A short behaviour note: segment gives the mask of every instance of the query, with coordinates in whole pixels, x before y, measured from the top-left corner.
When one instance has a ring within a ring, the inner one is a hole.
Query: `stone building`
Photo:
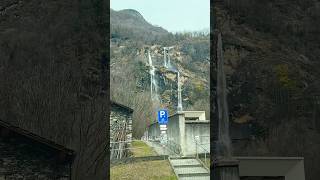
[[[112,160],[116,159],[120,159],[129,155],[129,152],[127,148],[128,148],[131,143],[132,139],[132,117],[133,109],[130,108],[121,104],[115,102],[111,102],[110,123],[110,159]]]
[[[29,180],[64,180],[71,179],[71,167],[74,157],[74,152],[62,146],[27,131],[11,125],[0,120],[0,180],[14,180],[18,179]]]

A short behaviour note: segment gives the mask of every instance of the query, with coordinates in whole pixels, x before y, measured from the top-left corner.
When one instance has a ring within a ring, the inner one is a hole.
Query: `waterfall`
[[[158,85],[155,73],[156,68],[154,67],[150,53],[150,49],[148,52],[148,57],[150,69],[150,87],[151,97],[154,104],[157,103],[160,105],[160,100],[158,92]],[[168,53],[169,48],[170,49],[174,47],[164,47],[164,64],[165,68],[172,71],[177,73],[177,77],[178,93],[178,100],[177,111],[182,111],[183,109],[182,104],[181,85],[180,78],[180,74],[178,70],[177,70],[171,66],[170,57]]]
[[[177,77],[178,91],[178,104],[177,111],[182,111],[183,110],[182,105],[182,101],[181,90],[180,75],[179,70],[177,73]]]
[[[171,69],[172,67],[170,58],[169,54],[169,50],[173,48],[173,46],[169,47],[165,47],[163,48],[164,50],[164,67],[168,69]]]
[[[217,101],[218,107],[219,127],[218,126],[219,130],[217,149],[218,150],[217,155],[224,158],[228,159],[231,158],[231,142],[229,132],[229,122],[228,107],[227,100],[226,83],[226,79],[224,71],[224,65],[223,54],[222,45],[221,34],[218,35],[217,50]]]
[[[168,67],[166,68],[172,68],[169,54],[167,54],[168,59],[167,60],[167,65]]]
[[[164,67],[169,70],[174,72],[177,73],[177,77],[178,93],[178,100],[177,111],[181,111],[183,110],[182,105],[181,87],[180,78],[180,74],[178,70],[171,65],[171,62],[169,54],[169,50],[175,47],[172,46],[170,47],[163,47],[164,53]]]
[[[167,58],[166,60],[167,56],[166,53],[167,55],[166,51],[166,47],[162,48],[164,49],[164,67],[168,68],[167,63]]]
[[[154,101],[159,102],[158,88],[158,84],[156,79],[155,76],[155,67],[153,66],[152,59],[150,53],[150,51],[148,51],[148,57],[150,68],[150,72],[149,70],[150,76],[150,85],[151,99]]]

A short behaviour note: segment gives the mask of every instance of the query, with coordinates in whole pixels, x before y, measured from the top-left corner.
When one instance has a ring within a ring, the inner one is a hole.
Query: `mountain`
[[[112,30],[111,37],[117,36],[117,32],[122,30],[123,31],[127,30],[128,31],[130,30],[131,34],[123,35],[122,33],[122,37],[128,36],[131,37],[136,37],[142,35],[142,34],[150,36],[160,36],[167,35],[168,31],[160,27],[155,26],[146,21],[142,15],[137,11],[132,9],[128,9],[117,11],[111,9],[110,12],[110,22]]]
[[[178,98],[177,75],[176,70],[180,71],[180,77],[182,85],[182,97],[184,109],[205,110],[209,120],[209,61],[210,53],[209,34],[204,32],[190,33],[180,33],[172,34],[160,27],[154,26],[149,23],[142,17],[140,13],[134,10],[127,10],[115,11],[111,10],[111,36],[110,43],[111,65],[111,96],[112,100],[122,103],[134,109],[133,120],[133,134],[136,138],[140,138],[146,126],[156,120],[156,116],[155,112],[160,108],[168,108],[170,114],[176,113],[177,108]],[[151,95],[151,86],[150,63],[148,57],[148,50],[152,58],[152,64],[155,68],[155,74],[154,78],[158,86],[156,95],[154,89]],[[169,53],[172,67],[168,68],[164,68],[164,47],[171,47]],[[160,102],[156,101],[152,102],[152,96],[159,96]]]

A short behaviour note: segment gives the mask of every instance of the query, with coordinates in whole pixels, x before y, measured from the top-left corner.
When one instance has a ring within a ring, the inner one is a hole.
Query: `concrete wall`
[[[185,156],[192,155],[196,155],[196,147],[194,139],[195,136],[201,136],[201,144],[205,144],[204,146],[210,153],[210,124],[209,126],[210,121],[207,120],[185,120],[186,115],[189,117],[194,117],[198,116],[201,118],[202,116],[205,117],[205,113],[202,111],[191,111],[189,112],[183,111],[169,117],[169,121],[167,126],[168,146],[171,149],[180,154]],[[148,129],[148,138],[153,140],[157,140],[160,135],[160,129],[158,123],[153,123],[155,124],[150,125]],[[199,153],[204,153],[205,150],[198,147]]]
[[[210,128],[209,121],[194,121],[192,122],[186,122],[185,125],[185,133],[186,145],[185,154],[187,155],[191,155],[196,153],[196,149],[195,136],[199,136],[199,144],[204,148],[198,147],[197,148],[198,153],[201,153],[210,152]]]
[[[304,159],[299,157],[237,157],[235,158],[239,160],[239,170],[240,176],[263,176],[268,177],[273,176],[275,177],[280,176],[284,176],[286,180],[305,180],[304,163]]]
[[[205,111],[184,111],[180,112],[183,113],[185,117],[185,119],[192,118],[198,118],[198,120],[206,120],[205,113]]]
[[[183,118],[183,114],[176,114],[174,115],[169,117],[169,119],[167,127],[168,128],[167,131],[168,142],[167,146],[172,150],[177,153],[180,153],[183,140],[181,140],[181,131],[182,131],[181,127],[183,126],[182,124]],[[149,140],[159,140],[160,134],[160,128],[158,122],[151,124],[148,129],[148,135],[147,133],[148,139]]]
[[[160,135],[160,128],[158,123],[154,123],[150,125],[148,129],[148,139],[151,140],[158,140],[158,139]]]
[[[181,118],[179,114],[175,114],[175,115],[169,117],[168,128],[167,132],[168,136],[169,145],[173,146],[172,147],[170,148],[175,148],[176,151],[180,151],[181,147],[181,142],[180,133],[181,133],[179,118]],[[180,146],[178,147],[173,147],[176,145]],[[172,144],[173,143],[175,144]],[[180,149],[177,149],[178,148]]]

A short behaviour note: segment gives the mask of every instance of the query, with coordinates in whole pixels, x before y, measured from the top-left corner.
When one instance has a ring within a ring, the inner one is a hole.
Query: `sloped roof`
[[[62,152],[66,153],[67,156],[71,157],[71,159],[73,159],[75,155],[75,152],[72,150],[65,147],[50,140],[44,138],[40,136],[23,129],[19,127],[14,126],[8,123],[1,120],[0,121],[0,129],[6,129],[17,134],[22,136],[28,139],[30,139],[36,142],[51,148],[60,152]]]
[[[111,101],[111,105],[113,105],[123,108],[132,113],[134,110],[129,107],[126,106],[122,104],[115,102],[111,100],[110,103]]]

